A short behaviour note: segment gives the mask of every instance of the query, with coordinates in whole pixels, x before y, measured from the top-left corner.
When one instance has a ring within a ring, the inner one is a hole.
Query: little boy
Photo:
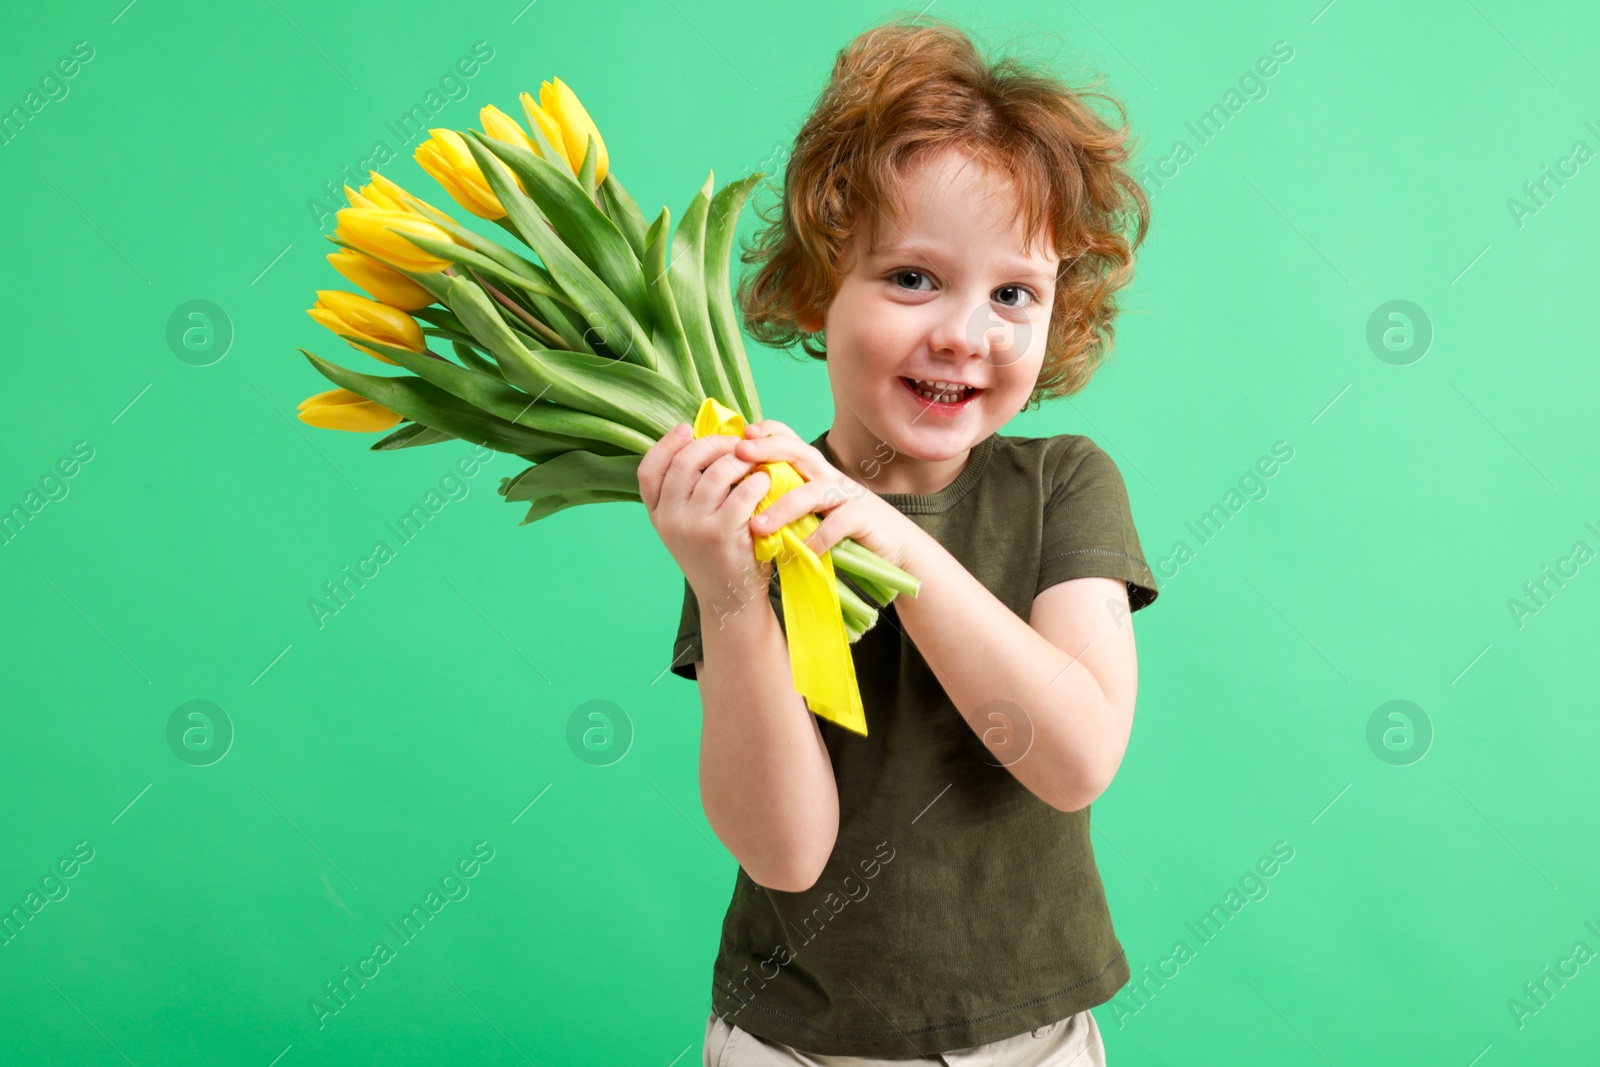
[[[1046,77],[981,59],[966,35],[934,18],[879,25],[846,47],[787,164],[782,217],[759,235],[739,297],[751,336],[825,360],[836,411],[832,427],[808,443],[772,419],[748,427],[745,439],[674,429],[641,460],[638,482],[653,525],[685,574],[686,591],[672,671],[698,681],[703,710],[700,780],[706,818],[740,865],[715,964],[703,1064],[1104,1064],[1104,1051],[1090,1008],[1109,1000],[1131,974],[1112,925],[1090,840],[1089,804],[1108,787],[1128,743],[1138,682],[1131,614],[1157,598],[1116,464],[1086,436],[1009,437],[996,432],[1028,405],[1082,389],[1111,340],[1115,290],[1128,281],[1149,205],[1124,168],[1126,130],[1109,127],[1075,94]],[[810,512],[824,520],[806,544],[820,554],[847,536],[918,577],[919,596],[899,596],[851,650],[869,730],[866,738],[813,715],[793,689],[775,568],[753,558],[753,539]],[[755,515],[770,482],[760,463],[789,461],[807,480]]]

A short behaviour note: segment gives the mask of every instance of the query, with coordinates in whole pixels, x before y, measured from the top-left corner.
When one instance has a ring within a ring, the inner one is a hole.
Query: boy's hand
[[[738,439],[723,433],[694,438],[691,425],[682,422],[648,449],[637,468],[640,494],[654,528],[704,606],[729,600],[726,611],[736,611],[746,599],[765,599],[773,562],[756,560],[749,519],[770,486],[770,477],[753,462],[733,455]]]
[[[820,450],[805,441],[786,425],[771,419],[746,426],[746,438],[738,441],[734,457],[756,463],[788,461],[807,481],[782,495],[770,506],[749,520],[749,529],[755,537],[768,534],[807,513],[821,513],[823,519],[804,544],[819,555],[849,537],[894,565],[905,568],[911,541],[922,532],[911,520],[868,488],[837,470]]]

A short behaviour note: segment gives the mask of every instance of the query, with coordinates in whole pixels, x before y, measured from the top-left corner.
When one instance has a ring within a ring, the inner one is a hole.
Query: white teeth
[[[973,391],[972,387],[944,381],[930,381],[915,380],[915,390],[926,399],[934,402],[947,403],[954,403],[963,399]]]

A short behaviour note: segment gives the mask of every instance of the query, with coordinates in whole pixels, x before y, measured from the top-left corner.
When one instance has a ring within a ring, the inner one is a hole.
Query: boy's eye
[[[927,279],[927,275],[920,271],[912,269],[899,270],[891,277],[897,282],[901,282],[907,277]],[[915,289],[918,287],[913,285],[909,288]]]
[[[996,289],[994,293],[998,301],[1007,307],[1022,308],[1030,306],[1033,301],[1037,299],[1036,295],[1026,287],[1018,285],[1005,285]],[[1018,303],[1011,303],[1007,296],[1022,301]]]

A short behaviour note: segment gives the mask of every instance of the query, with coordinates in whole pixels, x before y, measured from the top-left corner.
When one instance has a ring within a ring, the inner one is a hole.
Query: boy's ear
[[[809,333],[817,333],[821,331],[823,327],[822,317],[818,315],[812,315],[799,321],[798,324],[803,331]]]

